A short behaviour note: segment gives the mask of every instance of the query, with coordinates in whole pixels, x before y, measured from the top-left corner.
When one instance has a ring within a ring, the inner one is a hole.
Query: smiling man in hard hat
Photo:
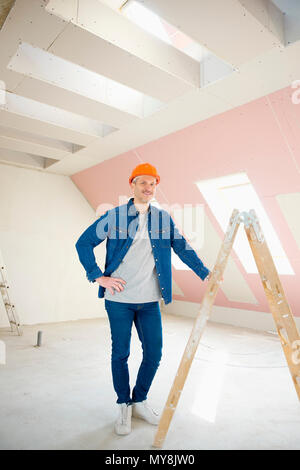
[[[116,394],[119,412],[115,427],[116,434],[127,434],[131,432],[131,416],[143,419],[154,426],[160,421],[157,415],[147,403],[147,396],[162,357],[162,326],[159,302],[162,298],[167,305],[172,299],[171,248],[202,280],[209,279],[210,273],[193,249],[179,232],[168,212],[158,208],[149,202],[154,198],[160,178],[155,167],[148,163],[143,163],[134,168],[129,180],[133,194],[128,203],[109,210],[97,220],[81,235],[76,244],[76,248],[81,262],[85,269],[88,280],[99,284],[99,297],[105,299],[105,308],[107,312],[111,329],[112,349],[111,362],[113,383]],[[130,392],[128,362],[130,351],[131,330],[134,322],[143,350],[143,357],[132,394]],[[93,250],[103,239],[107,239],[105,270],[103,273],[96,262]]]

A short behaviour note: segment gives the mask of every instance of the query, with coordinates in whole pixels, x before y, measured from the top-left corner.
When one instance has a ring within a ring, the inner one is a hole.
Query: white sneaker
[[[115,430],[116,434],[121,435],[125,435],[130,433],[131,431],[131,425],[132,407],[127,405],[126,403],[121,403],[123,404],[118,404],[119,410],[119,415],[116,422],[115,423]]]
[[[158,425],[160,419],[158,415],[153,409],[148,406],[146,399],[145,401],[133,403],[132,408],[133,408],[132,412],[132,416],[136,418],[142,419],[149,423],[150,424],[154,425]]]

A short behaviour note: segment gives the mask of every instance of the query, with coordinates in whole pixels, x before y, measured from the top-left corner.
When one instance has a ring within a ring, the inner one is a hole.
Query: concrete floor
[[[110,450],[129,449],[144,449],[153,451],[152,444],[156,428],[142,421],[133,420],[132,434],[122,437],[114,434],[113,425],[117,412],[116,399],[111,380],[110,363],[110,334],[107,319],[97,319],[53,324],[36,325],[23,327],[23,337],[13,336],[8,329],[0,329],[0,339],[6,343],[6,365],[0,365],[1,386],[0,393],[0,449],[103,449]],[[277,335],[213,323],[209,323],[200,344],[166,438],[163,450],[178,449],[300,449],[300,406]],[[149,395],[149,402],[159,413],[163,409],[193,323],[193,319],[164,315],[164,356]],[[135,330],[132,339],[132,352],[129,364],[133,383],[141,358],[141,350]],[[42,330],[42,348],[35,347],[38,330]]]

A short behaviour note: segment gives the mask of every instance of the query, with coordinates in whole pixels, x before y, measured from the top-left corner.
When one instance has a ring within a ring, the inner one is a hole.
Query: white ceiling
[[[70,175],[163,136],[287,86],[300,77],[300,3],[296,0],[212,0],[208,2],[196,0],[139,0],[142,4],[202,46],[203,57],[200,63],[132,23],[119,8],[124,2],[118,0],[16,0],[0,32],[0,79],[4,91],[0,93],[0,162],[38,169],[44,171]],[[6,0],[0,0],[0,12]]]

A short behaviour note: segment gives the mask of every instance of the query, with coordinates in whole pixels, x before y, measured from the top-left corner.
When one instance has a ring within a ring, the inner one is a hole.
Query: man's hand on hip
[[[94,280],[99,284],[99,285],[103,287],[108,289],[111,294],[114,295],[114,290],[120,292],[124,290],[124,288],[123,284],[127,284],[125,283],[127,282],[120,278],[115,278],[107,276],[102,276]]]

